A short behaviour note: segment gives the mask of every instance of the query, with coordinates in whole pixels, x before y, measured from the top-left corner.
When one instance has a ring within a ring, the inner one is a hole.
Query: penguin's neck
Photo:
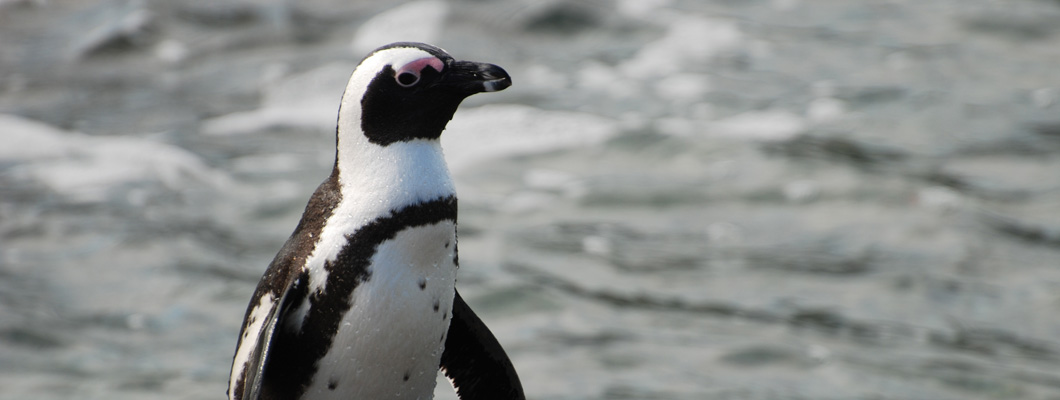
[[[337,142],[336,172],[342,198],[338,212],[339,216],[347,218],[350,227],[358,227],[405,207],[428,202],[436,199],[455,195],[455,188],[449,173],[439,141],[435,139],[418,139],[402,142],[396,142],[383,146],[369,142],[362,132],[358,129],[352,132],[340,130]]]
[[[332,180],[337,181],[339,191],[338,202],[325,222],[312,254],[307,261],[304,268],[309,271],[310,289],[315,292],[324,288],[328,273],[325,269],[326,262],[333,262],[347,243],[348,237],[374,221],[389,217],[407,207],[427,203],[433,200],[455,196],[455,188],[446,166],[439,140],[418,139],[381,146],[369,142],[359,129],[355,131],[344,130],[340,122],[337,144],[337,155]]]

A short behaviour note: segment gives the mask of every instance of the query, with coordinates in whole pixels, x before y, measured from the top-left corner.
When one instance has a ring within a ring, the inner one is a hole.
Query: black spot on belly
[[[433,304],[433,308],[434,312],[435,312],[439,311],[440,307],[440,305],[439,300],[436,299]]]
[[[327,386],[329,390],[334,390],[337,388],[338,382],[335,378],[331,378],[333,379],[330,379]]]
[[[420,278],[419,282],[418,283],[420,290],[425,290],[427,283],[426,278]]]
[[[410,372],[408,371],[404,372],[403,381],[407,381],[406,382],[410,379]]]
[[[447,311],[443,313],[443,321],[446,320],[447,320],[448,316],[448,312]]]
[[[445,338],[445,333],[443,333],[440,338],[440,343],[443,342],[444,342]]]
[[[446,241],[444,245],[445,248],[448,249],[451,243],[449,242],[451,241]]]

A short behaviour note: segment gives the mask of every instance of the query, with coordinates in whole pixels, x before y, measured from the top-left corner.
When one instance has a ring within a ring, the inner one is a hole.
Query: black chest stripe
[[[328,351],[340,326],[341,319],[351,306],[350,301],[354,289],[361,283],[371,279],[369,264],[379,245],[393,238],[400,232],[409,228],[435,224],[447,220],[455,222],[457,214],[457,200],[451,195],[400,209],[387,216],[379,218],[347,236],[347,242],[333,262],[327,262],[324,267],[328,274],[324,292],[304,293],[301,298],[308,296],[310,307],[299,332],[278,329],[265,373],[265,384],[275,390],[275,398],[293,399],[301,395],[311,382],[317,368],[317,363]],[[302,282],[308,282],[305,275],[303,271]]]

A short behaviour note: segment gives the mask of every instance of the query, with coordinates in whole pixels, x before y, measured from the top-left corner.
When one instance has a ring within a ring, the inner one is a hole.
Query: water
[[[0,318],[0,397],[43,399],[222,398],[242,314],[259,275],[295,225],[310,192],[331,170],[335,113],[346,77],[372,42],[409,38],[434,42],[460,58],[502,64],[515,79],[511,90],[467,100],[442,138],[461,195],[461,291],[506,346],[532,399],[1054,399],[1060,397],[1060,289],[1060,74],[1060,3],[1053,1],[646,1],[536,2],[531,0],[415,2],[393,10],[372,1],[0,1]],[[455,398],[442,379],[437,398]]]

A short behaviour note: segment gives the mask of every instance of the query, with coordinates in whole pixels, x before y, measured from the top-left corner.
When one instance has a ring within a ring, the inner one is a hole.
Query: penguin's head
[[[346,88],[339,114],[339,141],[343,141],[343,135],[360,133],[372,144],[382,146],[419,139],[437,139],[463,99],[477,93],[503,90],[511,85],[511,77],[501,68],[492,64],[455,60],[442,49],[422,43],[401,42],[388,45],[372,51],[355,69]],[[354,132],[344,133],[344,127]]]

